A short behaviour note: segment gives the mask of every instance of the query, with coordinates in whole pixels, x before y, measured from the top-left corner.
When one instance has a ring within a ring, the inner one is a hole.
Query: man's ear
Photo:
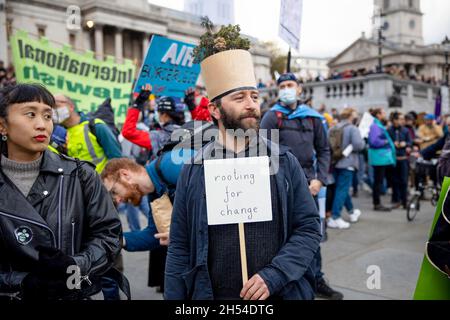
[[[297,91],[297,95],[300,96],[302,94],[303,90],[303,89],[299,84]]]
[[[75,112],[76,110],[75,106],[73,104],[69,103],[68,105],[69,105],[70,112],[71,114]]]
[[[119,169],[119,179],[122,179],[126,181],[126,182],[130,182],[131,178],[131,172],[127,169]]]
[[[208,105],[208,109],[212,117],[217,120],[221,119],[221,114],[219,109],[215,103],[211,102]]]

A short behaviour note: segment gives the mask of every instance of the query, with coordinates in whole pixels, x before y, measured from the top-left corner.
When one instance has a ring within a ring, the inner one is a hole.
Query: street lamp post
[[[385,38],[383,36],[383,27],[384,29],[383,20],[384,14],[380,11],[379,21],[378,36],[378,73],[383,73],[383,40],[385,40]]]
[[[442,43],[442,44],[444,48],[445,58],[444,77],[445,81],[445,85],[448,87],[450,83],[449,82],[449,59],[450,45],[450,41],[447,35]]]
[[[291,47],[289,47],[289,49],[287,59],[287,65],[286,72],[289,73],[291,72]]]

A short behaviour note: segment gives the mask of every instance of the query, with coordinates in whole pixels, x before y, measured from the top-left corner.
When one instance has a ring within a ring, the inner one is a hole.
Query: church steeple
[[[408,45],[413,44],[420,45],[424,45],[423,34],[423,14],[420,8],[420,0],[374,0],[374,21],[376,21],[380,11],[383,13],[382,23],[384,28],[383,34],[386,39],[390,42]],[[374,26],[373,34],[375,39],[378,33],[376,24]]]

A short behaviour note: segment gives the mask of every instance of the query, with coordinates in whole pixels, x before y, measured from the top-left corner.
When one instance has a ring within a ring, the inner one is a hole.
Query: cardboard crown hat
[[[240,49],[234,49],[220,52],[210,56],[201,62],[201,72],[208,96],[211,101],[219,99],[233,92],[243,90],[256,90],[257,87],[252,58],[249,51]]]

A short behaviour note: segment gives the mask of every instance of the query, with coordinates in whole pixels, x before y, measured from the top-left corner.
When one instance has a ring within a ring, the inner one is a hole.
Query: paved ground
[[[329,230],[329,241],[323,245],[324,272],[332,285],[343,292],[346,299],[358,300],[363,299],[398,299],[405,300],[412,299],[424,255],[424,249],[436,209],[428,202],[423,202],[423,207],[413,222],[407,222],[405,210],[396,210],[389,213],[372,212],[371,200],[369,194],[364,194],[359,198],[354,200],[355,206],[361,208],[363,213],[359,222],[346,231]],[[369,266],[378,266],[380,271],[380,289],[369,289],[367,285],[368,278],[375,272],[368,270]],[[388,204],[389,197],[385,197],[385,204]]]
[[[324,263],[323,269],[332,286],[344,293],[346,299],[354,300],[369,299],[411,299],[413,295],[424,253],[424,247],[434,215],[435,210],[428,202],[424,202],[422,210],[413,223],[407,223],[405,210],[398,210],[388,213],[380,213],[372,211],[371,199],[369,194],[362,191],[360,197],[354,200],[355,206],[364,211],[360,221],[348,230],[343,231],[329,230],[329,240],[322,247]],[[161,294],[157,293],[155,289],[147,287],[148,267],[148,252],[138,253],[124,252],[125,273],[131,283],[133,299],[162,299]],[[367,272],[368,266],[378,266],[380,271],[380,289],[369,289],[366,282],[370,276]],[[385,204],[389,204],[388,197],[385,197]],[[141,225],[145,225],[144,217]],[[128,229],[125,221],[124,228]]]

